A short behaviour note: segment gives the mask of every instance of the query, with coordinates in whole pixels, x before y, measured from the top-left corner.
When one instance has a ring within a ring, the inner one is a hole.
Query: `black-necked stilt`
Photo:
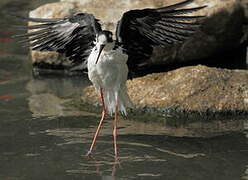
[[[144,63],[152,54],[154,46],[163,46],[177,42],[181,42],[194,33],[199,26],[196,20],[204,16],[190,16],[186,14],[199,10],[206,6],[191,8],[181,8],[194,0],[187,0],[180,3],[165,7],[154,9],[131,10],[124,13],[117,26],[116,33],[116,39],[114,42],[110,31],[103,31],[99,22],[92,14],[82,13],[76,15],[68,18],[58,19],[25,18],[26,20],[38,23],[37,25],[28,26],[27,29],[38,30],[21,35],[17,35],[17,37],[28,37],[25,41],[30,42],[30,46],[32,50],[47,51],[56,51],[60,53],[64,53],[71,60],[75,63],[75,68],[88,68],[88,76],[100,94],[103,107],[101,120],[99,124],[87,156],[90,156],[94,147],[98,135],[104,119],[107,113],[111,114],[115,113],[114,120],[114,129],[113,131],[115,156],[116,160],[118,156],[116,139],[117,133],[117,114],[120,110],[124,114],[126,114],[126,108],[132,105],[127,92],[126,83],[128,71],[133,71],[140,64]]]

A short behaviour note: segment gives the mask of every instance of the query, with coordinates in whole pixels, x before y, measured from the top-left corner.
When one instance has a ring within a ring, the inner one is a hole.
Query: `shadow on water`
[[[19,47],[16,43],[8,39],[14,32],[5,24],[18,23],[14,19],[5,16],[0,21],[2,26],[0,32],[0,38],[7,38],[0,45],[0,162],[0,179],[7,180],[47,180],[56,179],[61,180],[80,179],[95,180],[100,179],[104,180],[119,179],[148,179],[187,180],[199,179],[204,180],[221,180],[248,179],[248,133],[236,133],[210,138],[199,138],[171,137],[164,134],[161,125],[149,123],[120,120],[119,125],[119,139],[121,167],[113,165],[112,124],[110,117],[105,123],[98,141],[94,159],[88,159],[84,156],[88,149],[100,114],[80,110],[69,104],[80,97],[81,89],[89,84],[86,78],[33,78],[30,64],[27,57],[27,50]],[[2,17],[9,10],[24,13],[21,9],[31,9],[42,3],[38,1],[9,1],[5,0],[0,2],[1,13]],[[248,130],[248,122],[244,127]]]

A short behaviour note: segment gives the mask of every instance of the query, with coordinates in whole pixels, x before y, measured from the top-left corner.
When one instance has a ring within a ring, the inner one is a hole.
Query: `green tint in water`
[[[84,157],[88,149],[100,115],[88,110],[79,110],[70,103],[80,98],[82,88],[89,84],[87,79],[81,78],[76,79],[64,78],[47,78],[33,79],[31,71],[31,66],[27,59],[27,50],[21,48],[14,42],[0,44],[0,52],[5,52],[0,55],[0,162],[0,179],[7,180],[59,180],[84,179],[89,180],[132,179],[195,180],[225,180],[248,179],[248,135],[242,134],[232,134],[211,138],[179,138],[166,136],[165,125],[161,116],[161,123],[154,123],[155,116],[145,117],[138,115],[126,120],[119,120],[119,141],[121,167],[113,165],[112,124],[112,118],[107,119],[98,141],[94,160],[90,160]],[[27,10],[49,1],[15,1],[5,0],[0,2],[1,14],[1,26],[0,36],[9,38],[12,30],[6,25],[20,23],[15,19],[5,16],[6,12],[16,12],[21,14]],[[169,131],[181,132],[186,130],[178,127]],[[145,123],[135,118],[142,120],[146,119]],[[170,123],[174,120],[171,116]],[[247,127],[247,121],[243,123]]]

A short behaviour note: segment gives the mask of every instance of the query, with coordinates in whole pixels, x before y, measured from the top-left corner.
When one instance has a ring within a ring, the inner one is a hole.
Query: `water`
[[[80,96],[83,88],[89,84],[87,78],[32,78],[31,65],[28,59],[27,50],[18,46],[15,42],[8,40],[13,31],[8,24],[21,24],[17,20],[5,15],[8,12],[16,12],[26,15],[26,11],[48,1],[12,1],[0,1],[1,22],[0,38],[6,38],[0,42],[0,149],[0,179],[7,180],[74,180],[79,179],[96,180],[100,179],[105,180],[145,179],[188,180],[227,180],[248,179],[248,133],[235,133],[212,138],[179,138],[163,135],[160,124],[136,122],[125,120],[120,121],[120,135],[118,139],[120,147],[120,155],[121,167],[113,163],[113,154],[111,130],[111,119],[105,123],[95,151],[95,159],[91,160],[84,157],[88,149],[99,118],[99,114],[80,110],[71,104],[71,100],[77,100]],[[248,123],[244,122],[248,130]]]

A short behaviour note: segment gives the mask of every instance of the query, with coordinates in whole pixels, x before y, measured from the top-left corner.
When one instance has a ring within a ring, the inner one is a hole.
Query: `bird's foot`
[[[118,160],[117,162],[115,158],[115,162],[113,164],[111,176],[115,177],[116,175],[116,171],[118,167],[117,168],[117,164],[120,168],[120,163]]]
[[[85,156],[90,159],[93,159],[93,155],[91,150],[89,150],[86,154]]]
[[[115,157],[115,159],[114,164],[119,166],[120,168],[121,166],[121,165],[120,161],[118,157]]]
[[[115,160],[113,164],[112,176],[114,177],[116,173],[117,168],[123,168],[121,166],[121,164],[118,157],[115,157]],[[119,167],[117,167],[117,166],[118,166]]]

